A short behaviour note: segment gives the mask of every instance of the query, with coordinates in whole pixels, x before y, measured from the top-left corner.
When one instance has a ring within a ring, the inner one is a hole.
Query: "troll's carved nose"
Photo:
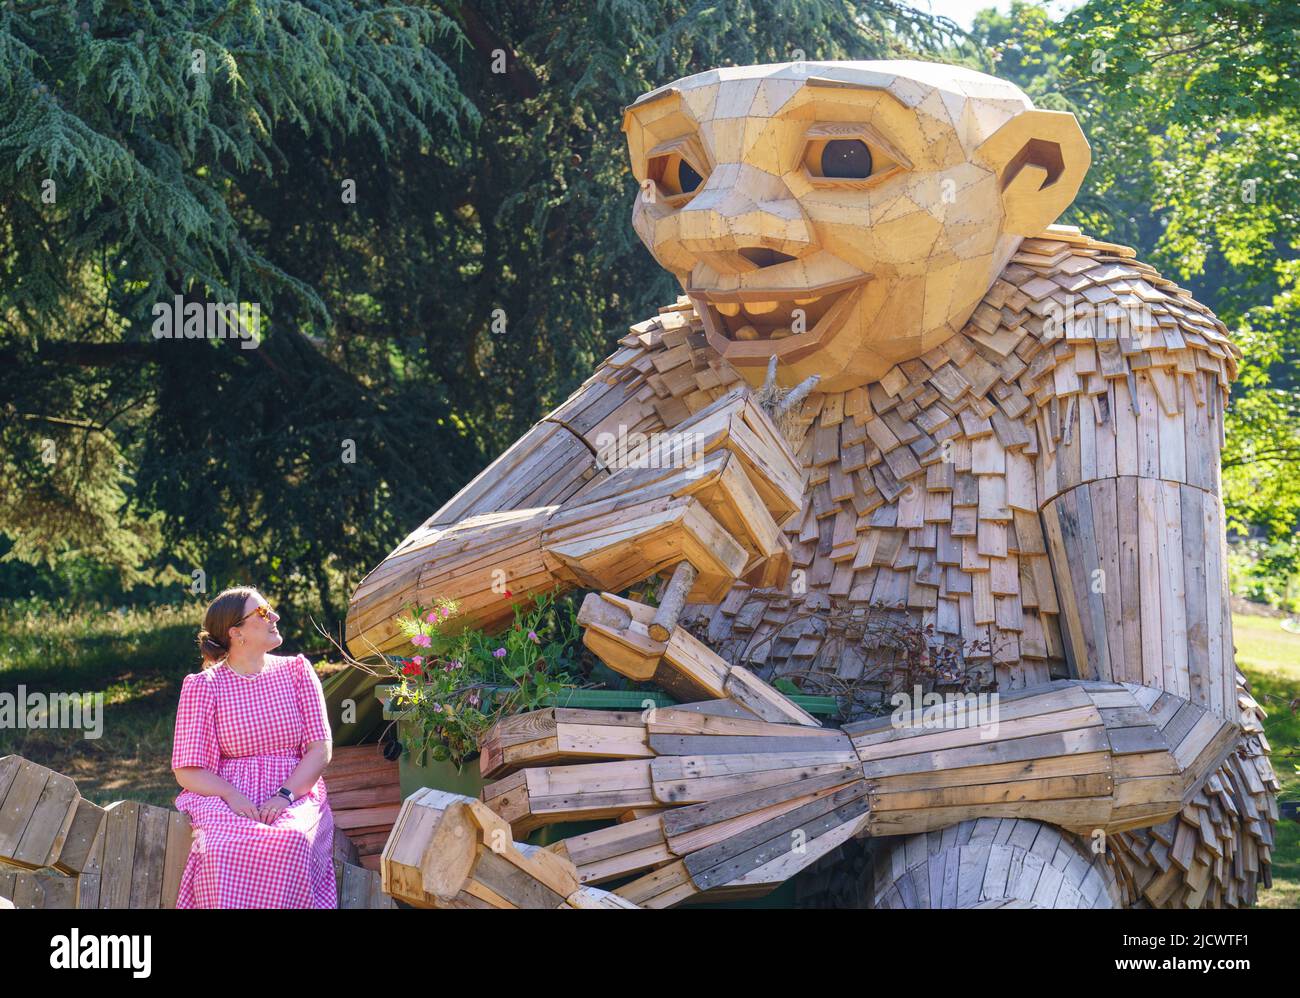
[[[681,248],[700,262],[704,262],[723,273],[740,273],[778,264],[807,254],[815,245],[812,229],[795,199],[756,202],[738,192],[731,192],[713,204],[696,205],[696,198],[678,216],[678,234]]]
[[[783,262],[806,254],[816,245],[812,229],[799,201],[780,178],[743,164],[720,164],[711,174],[702,188],[675,216],[676,238],[680,249],[724,272],[742,272]]]

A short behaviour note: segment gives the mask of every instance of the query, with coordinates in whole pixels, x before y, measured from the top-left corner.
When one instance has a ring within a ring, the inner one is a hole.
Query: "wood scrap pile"
[[[667,907],[707,893],[707,899],[764,894],[851,838],[937,831],[971,819],[1001,817],[1047,822],[1086,836],[1099,829],[1108,834],[1172,818],[1202,789],[1236,741],[1236,726],[1186,700],[1138,686],[1069,680],[1002,697],[989,714],[980,714],[964,700],[941,705],[942,717],[885,718],[833,730],[798,721],[798,708],[789,703],[782,721],[767,720],[748,704],[723,698],[605,719],[604,712],[548,710],[503,721],[486,739],[495,749],[482,757],[484,774],[499,777],[483,789],[483,801],[517,836],[560,821],[617,819],[616,823],[562,840],[549,849],[572,863],[582,884],[626,880],[614,892],[643,907]],[[751,676],[744,688],[763,709],[775,710],[786,697]],[[436,848],[428,836],[413,831],[411,840],[426,868]],[[572,762],[607,751],[606,761]]]

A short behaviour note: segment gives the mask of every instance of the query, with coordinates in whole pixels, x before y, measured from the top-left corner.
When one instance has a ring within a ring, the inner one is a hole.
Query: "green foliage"
[[[473,113],[442,56],[439,43],[456,28],[439,9],[371,3],[263,3],[187,0],[162,5],[98,2],[84,10],[73,4],[11,3],[0,17],[0,149],[12,193],[5,206],[10,238],[22,250],[21,281],[5,295],[7,318],[34,341],[59,325],[63,308],[80,303],[97,316],[106,307],[129,321],[142,319],[141,305],[193,289],[225,299],[295,297],[324,316],[326,307],[314,290],[265,255],[246,236],[241,196],[250,180],[272,177],[286,166],[285,139],[318,134],[327,142],[354,135],[387,152],[391,133],[408,128],[415,138],[428,140],[427,119],[438,118],[452,130]],[[57,197],[52,204],[41,198],[44,180],[53,181]]]
[[[414,606],[397,623],[417,651],[403,659],[388,660],[398,684],[393,695],[393,708],[411,712],[416,743],[405,746],[421,765],[427,750],[434,761],[452,760],[459,766],[478,752],[478,737],[501,717],[539,709],[564,690],[572,687],[580,668],[581,636],[573,601],[543,594],[526,610],[516,602],[513,626],[494,636],[474,627],[452,634],[445,631],[456,614],[456,604],[440,600],[430,607]]]
[[[1229,584],[1232,592],[1245,598],[1296,614],[1300,614],[1300,540],[1293,537],[1283,541],[1268,542],[1260,539],[1232,542],[1228,549]]]
[[[1297,309],[1297,251],[1300,247],[1300,118],[1297,114],[1297,62],[1300,58],[1300,7],[1246,0],[1194,0],[1176,5],[1150,0],[1090,0],[1057,25],[1037,6],[1017,0],[1008,16],[986,11],[976,18],[973,35],[993,50],[1000,73],[1014,79],[1042,106],[1070,110],[1080,118],[1094,155],[1083,191],[1063,220],[1105,238],[1128,244],[1216,311],[1245,353],[1226,422],[1223,492],[1229,524],[1240,532],[1261,531],[1286,544],[1300,519],[1300,313]]]
[[[1136,235],[1140,250],[1215,309],[1245,352],[1226,423],[1223,488],[1228,521],[1239,529],[1261,528],[1285,542],[1300,520],[1300,312],[1296,307],[1300,241],[1300,116],[1297,112],[1300,12],[1296,5],[1232,0],[1194,0],[1174,5],[1145,0],[1092,0],[1069,16],[1057,32],[1061,45],[1059,87],[1079,107],[1094,150],[1090,189],[1128,220],[1115,235]],[[1105,233],[1107,213],[1097,209],[1090,218]]]
[[[256,578],[300,607],[311,586],[328,613],[345,574],[373,559],[395,527],[426,513],[436,499],[429,489],[394,496],[406,462],[405,435],[442,440],[432,464],[438,478],[464,476],[469,452],[435,386],[425,386],[412,416],[413,387],[375,393],[358,369],[323,356],[302,334],[332,322],[326,297],[299,265],[299,226],[337,218],[349,144],[378,166],[444,134],[454,139],[478,120],[446,60],[464,43],[450,16],[434,7],[345,2],[252,4],[194,0],[166,5],[13,3],[0,12],[0,374],[0,441],[6,455],[0,505],[8,557],[49,565],[91,556],[118,567],[125,581],[157,581],[202,569],[211,581]],[[156,340],[150,335],[153,304],[174,298],[259,302],[271,329],[260,350],[240,351],[230,342]],[[294,217],[281,214],[282,193],[305,185],[299,158],[322,157],[338,171]],[[364,459],[348,465],[339,458],[344,440],[358,440]]]
[[[29,421],[0,426],[0,521],[14,541],[3,558],[54,569],[75,560],[89,560],[113,567],[119,583],[128,585],[154,581],[158,574],[145,569],[161,544],[161,514],[143,515],[127,506],[127,491],[135,482],[122,468],[123,456],[114,438],[62,420],[44,419],[35,433]]]

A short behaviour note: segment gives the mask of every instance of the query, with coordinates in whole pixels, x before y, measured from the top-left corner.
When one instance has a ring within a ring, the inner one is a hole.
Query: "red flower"
[[[420,675],[422,670],[420,665],[411,661],[406,661],[401,673],[404,675]]]
[[[505,590],[503,594],[507,597],[513,597],[514,594],[509,590]]]

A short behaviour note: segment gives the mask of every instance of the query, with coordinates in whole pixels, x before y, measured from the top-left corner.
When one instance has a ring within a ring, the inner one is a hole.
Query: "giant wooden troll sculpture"
[[[566,884],[623,881],[614,896],[646,907],[766,891],[795,875],[809,903],[902,907],[1245,906],[1268,881],[1276,786],[1257,708],[1234,665],[1218,461],[1235,351],[1214,315],[1125,249],[1053,223],[1077,194],[1090,148],[1071,114],[1036,109],[1016,86],[966,69],[912,62],[833,62],[728,68],[693,75],[647,94],[627,109],[623,126],[639,183],[632,224],[656,260],[676,276],[686,294],[636,326],[587,381],[397,547],[356,589],[347,626],[354,652],[400,647],[394,616],[415,600],[458,599],[466,621],[497,626],[511,618],[511,599],[559,586],[591,588],[581,614],[587,646],[619,672],[667,687],[683,704],[644,715],[554,709],[502,722],[483,743],[483,801],[425,801],[432,814],[460,823],[412,859],[430,904],[564,904]],[[785,676],[806,689],[897,687],[898,648],[874,626],[883,616],[914,623],[942,659],[1000,693],[995,726],[952,706],[825,728],[765,681]],[[548,822],[620,819],[547,850],[548,888],[512,894],[508,885],[538,862],[511,846],[512,864],[484,846],[495,821],[521,835]],[[623,461],[609,441],[670,434],[697,461]],[[614,596],[658,572],[666,581],[656,608]],[[556,861],[577,878],[555,881]]]

